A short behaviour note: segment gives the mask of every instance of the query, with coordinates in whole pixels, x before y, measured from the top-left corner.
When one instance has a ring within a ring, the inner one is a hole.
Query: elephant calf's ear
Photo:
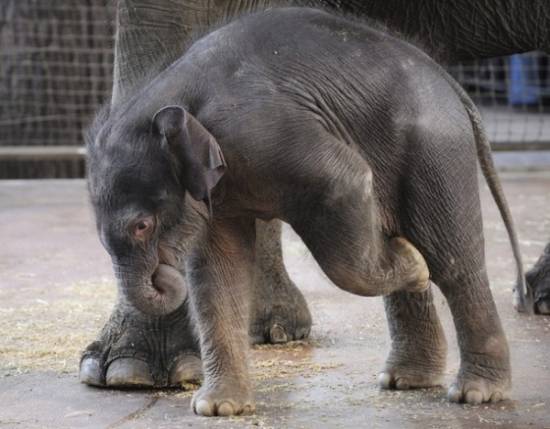
[[[171,151],[178,161],[182,183],[195,200],[201,201],[209,198],[211,192],[225,172],[226,164],[220,148],[216,140],[194,117],[181,107],[177,106],[167,106],[158,111],[153,118],[153,126],[165,139]]]

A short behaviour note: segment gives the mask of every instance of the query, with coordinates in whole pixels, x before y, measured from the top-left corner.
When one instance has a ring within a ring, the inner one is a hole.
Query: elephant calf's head
[[[167,106],[144,120],[129,120],[126,114],[99,115],[88,137],[88,184],[100,240],[111,256],[121,292],[132,304],[145,313],[163,315],[175,310],[182,304],[187,295],[183,273],[183,257],[201,231],[207,213],[203,201],[208,201],[212,190],[224,173],[225,163],[220,149],[214,137],[190,114],[179,106]]]

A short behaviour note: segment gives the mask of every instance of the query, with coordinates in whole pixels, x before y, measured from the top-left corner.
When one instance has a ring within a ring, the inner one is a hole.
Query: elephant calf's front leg
[[[204,375],[204,384],[193,397],[192,406],[197,414],[208,416],[226,416],[252,412],[254,408],[251,391],[247,361],[248,337],[249,295],[253,273],[254,251],[254,219],[241,221],[213,221],[208,232],[207,242],[197,250],[190,263],[190,288],[191,306],[198,324]]]

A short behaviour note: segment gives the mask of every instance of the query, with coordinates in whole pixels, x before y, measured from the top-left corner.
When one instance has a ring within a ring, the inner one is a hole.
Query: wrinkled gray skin
[[[372,16],[408,35],[422,40],[424,48],[439,60],[450,62],[501,55],[538,49],[547,50],[550,45],[550,3],[543,0],[531,2],[532,7],[525,8],[523,0],[458,0],[451,3],[437,0],[369,0],[315,1],[302,2],[311,5],[320,4],[360,15]],[[151,317],[140,312],[121,297],[111,317],[96,340],[87,347],[81,362],[80,377],[84,383],[101,386],[159,386],[176,385],[199,376],[201,366],[197,344],[185,303],[178,311],[163,317]],[[191,4],[186,0],[176,0],[164,3],[148,0],[118,0],[118,31],[115,48],[116,63],[113,105],[145,80],[144,76],[154,75],[181,54],[191,31],[246,11],[265,8],[280,2],[265,0],[255,1],[225,0]],[[251,304],[250,333],[252,342],[280,342],[305,337],[309,331],[311,320],[305,301],[288,276],[282,262],[280,239],[280,224],[277,220],[266,223],[257,221],[255,278]],[[526,276],[535,293],[535,312],[550,314],[550,246],[539,261]],[[426,314],[430,321],[431,297],[425,294],[415,295],[396,293],[384,298],[389,314],[393,312]],[[401,361],[402,370],[411,375],[423,364],[405,365],[399,355],[407,355],[412,347],[404,336],[396,337],[392,333],[393,347],[389,361]],[[390,331],[395,332],[395,322],[389,317]],[[430,359],[420,353],[420,362]],[[398,382],[395,387],[406,386]]]
[[[97,119],[90,136],[89,187],[101,239],[112,258],[119,281],[121,299],[146,314],[158,317],[176,313],[187,297],[198,329],[205,381],[192,400],[195,412],[204,416],[241,414],[254,410],[248,372],[247,353],[256,257],[256,219],[288,221],[306,244],[327,276],[340,288],[362,296],[385,295],[393,347],[379,382],[384,387],[426,387],[439,384],[445,365],[446,342],[431,300],[429,278],[443,291],[453,314],[461,353],[461,367],[448,399],[475,404],[503,399],[510,387],[509,351],[489,288],[484,259],[484,247],[476,168],[477,157],[509,230],[520,271],[521,265],[516,238],[492,162],[479,114],[464,92],[441,68],[414,46],[360,23],[306,8],[277,9],[243,18],[200,38],[177,61],[146,85],[124,95]],[[215,214],[210,216],[205,198]]]

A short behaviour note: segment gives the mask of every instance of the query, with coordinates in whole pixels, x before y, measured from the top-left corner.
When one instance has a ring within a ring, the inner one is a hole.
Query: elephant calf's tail
[[[492,195],[496,203],[506,228],[511,244],[515,261],[517,266],[517,274],[518,276],[514,299],[516,307],[518,311],[532,313],[534,309],[532,291],[527,287],[519,244],[512,216],[505,198],[503,190],[494,165],[491,150],[490,143],[485,131],[479,111],[471,99],[461,85],[440,65],[425,53],[415,46],[416,51],[422,56],[429,59],[433,65],[449,83],[462,102],[466,110],[471,122],[474,134],[478,158],[482,172],[486,180]]]
[[[527,286],[525,277],[520,249],[516,231],[510,210],[505,198],[503,190],[495,168],[491,151],[490,143],[483,125],[481,116],[477,108],[465,91],[451,76],[447,75],[447,79],[461,99],[471,121],[474,133],[478,158],[482,172],[484,176],[504,222],[511,244],[517,268],[518,279],[514,299],[517,310],[523,312],[531,312],[533,309],[533,299],[532,294]]]

